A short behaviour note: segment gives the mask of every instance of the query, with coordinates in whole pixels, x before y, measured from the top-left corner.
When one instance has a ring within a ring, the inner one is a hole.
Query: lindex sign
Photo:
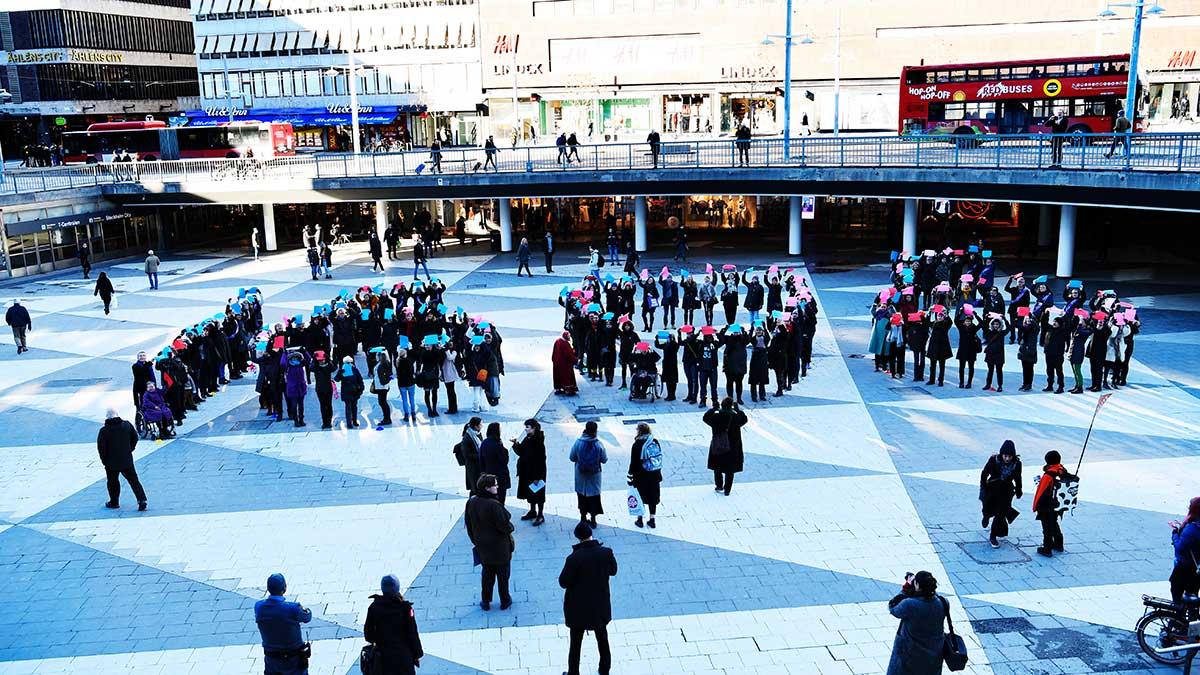
[[[906,85],[905,93],[921,100],[949,102],[1069,97],[1100,96],[1118,96],[1124,94],[1127,80],[1124,76],[1097,76],[1099,77],[1048,78],[971,82]]]

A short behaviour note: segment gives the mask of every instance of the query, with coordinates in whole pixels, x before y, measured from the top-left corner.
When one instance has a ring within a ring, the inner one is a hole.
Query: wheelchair
[[[664,396],[664,386],[657,371],[636,370],[631,377],[628,400],[648,400],[652,402]]]
[[[167,416],[165,426],[168,433],[164,436],[160,436],[160,430],[158,422],[148,422],[142,410],[138,409],[135,415],[135,428],[140,438],[144,440],[159,440],[159,438],[173,438],[175,435],[175,427],[174,420],[169,416]]]

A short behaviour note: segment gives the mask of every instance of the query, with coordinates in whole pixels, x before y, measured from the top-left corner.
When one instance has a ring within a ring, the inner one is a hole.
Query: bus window
[[[994,80],[999,77],[999,73],[998,69],[993,67],[994,68],[986,68],[976,71],[979,80]]]
[[[1104,116],[1106,113],[1104,100],[1074,99],[1072,116]]]
[[[928,112],[927,119],[930,121],[945,121],[945,111],[946,103],[931,102],[928,106]]]
[[[952,82],[962,82],[966,80],[966,71],[962,70],[958,70],[954,71],[951,71],[949,80]]]

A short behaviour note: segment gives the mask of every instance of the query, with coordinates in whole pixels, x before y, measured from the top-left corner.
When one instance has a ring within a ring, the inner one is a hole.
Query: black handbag
[[[715,456],[721,456],[731,452],[731,446],[728,431],[726,430],[714,434],[710,442],[709,452]]]
[[[371,675],[374,670],[374,666],[376,655],[375,646],[372,644],[367,644],[361,648],[359,665],[362,675]]]
[[[950,615],[949,603],[946,599],[939,596],[944,608],[945,616],[950,633],[944,635],[943,648],[943,658],[947,668],[951,671],[963,671],[968,663],[968,654],[964,640],[955,633]]]

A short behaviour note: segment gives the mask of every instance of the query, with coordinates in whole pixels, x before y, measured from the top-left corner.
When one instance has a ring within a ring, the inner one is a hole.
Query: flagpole
[[[1104,395],[1100,398],[1094,411],[1082,449],[1077,467],[1076,475],[1078,475],[1086,449],[1094,423],[1100,409],[1111,395],[1111,393]]]

